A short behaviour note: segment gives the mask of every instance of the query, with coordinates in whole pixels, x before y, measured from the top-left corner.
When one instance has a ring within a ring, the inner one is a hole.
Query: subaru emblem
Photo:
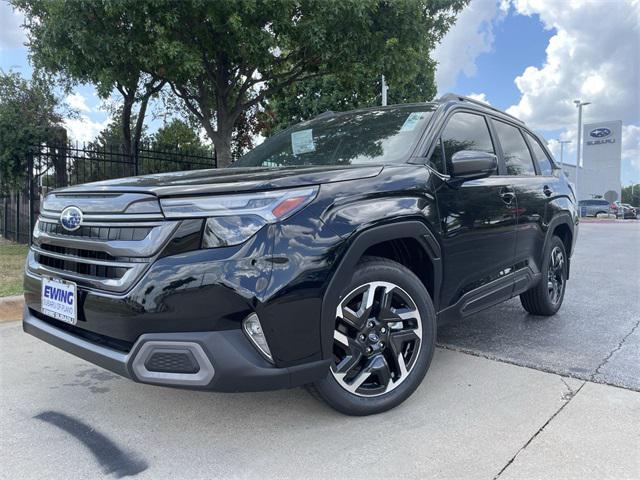
[[[610,129],[602,127],[603,128],[597,128],[592,130],[589,135],[592,137],[597,138],[604,138],[610,136],[612,132]]]
[[[60,218],[60,223],[64,229],[70,231],[74,231],[80,228],[83,217],[82,211],[78,208],[74,206],[66,207],[61,213]]]

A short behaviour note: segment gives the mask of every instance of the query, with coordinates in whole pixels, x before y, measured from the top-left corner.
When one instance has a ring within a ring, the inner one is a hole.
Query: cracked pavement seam
[[[590,381],[595,381],[596,375],[600,374],[600,370],[606,365],[615,353],[621,349],[625,342],[635,331],[640,325],[640,321],[639,319],[629,332],[625,335],[614,349],[607,355],[590,376]]]
[[[581,385],[574,392],[561,376],[560,378],[569,391],[563,394],[562,398],[564,402],[551,416],[527,441],[492,479],[497,480],[515,460],[520,453],[524,451],[531,443],[551,422],[571,401],[580,391],[588,381],[583,381]]]

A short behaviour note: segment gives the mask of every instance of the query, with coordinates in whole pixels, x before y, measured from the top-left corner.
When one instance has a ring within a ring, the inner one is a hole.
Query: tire
[[[568,260],[564,243],[559,237],[553,235],[545,249],[541,271],[542,275],[541,281],[529,290],[520,295],[521,304],[526,311],[534,315],[551,316],[557,313],[562,304],[566,288]]]
[[[606,212],[600,211],[602,212],[598,212],[595,214],[595,218],[600,218],[601,215],[606,215]]]
[[[349,415],[362,416],[384,412],[396,406],[408,398],[418,387],[429,368],[435,348],[436,334],[436,315],[429,293],[418,277],[405,267],[387,259],[376,257],[365,257],[356,266],[351,280],[342,293],[336,307],[336,318],[334,327],[333,360],[330,371],[326,377],[314,383],[310,390],[337,411]]]

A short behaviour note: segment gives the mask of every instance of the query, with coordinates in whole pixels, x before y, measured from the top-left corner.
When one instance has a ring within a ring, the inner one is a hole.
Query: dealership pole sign
[[[621,184],[621,139],[622,121],[609,121],[583,125],[583,168],[580,173],[580,199],[587,199],[598,197],[604,198],[606,193],[615,192],[616,198],[620,198]]]

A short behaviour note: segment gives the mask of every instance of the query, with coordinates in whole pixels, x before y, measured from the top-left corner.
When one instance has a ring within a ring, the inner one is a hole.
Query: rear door
[[[530,266],[534,272],[539,272],[546,234],[546,227],[553,213],[549,205],[553,199],[558,179],[553,174],[553,169],[549,160],[541,156],[545,152],[532,136],[518,125],[493,118],[492,123],[498,141],[505,167],[505,176],[515,189],[517,205],[516,212],[517,218],[515,260],[516,269]],[[541,158],[541,165],[534,158],[534,153],[537,149]]]
[[[443,283],[441,289],[441,305],[445,307],[460,302],[456,308],[461,309],[463,314],[468,314],[509,297],[511,293],[511,285],[507,279],[498,286],[494,282],[506,274],[513,263],[515,244],[515,201],[510,179],[497,173],[487,178],[468,181],[456,186],[443,181],[436,193],[441,224],[443,263]],[[451,157],[459,150],[478,150],[497,154],[485,115],[476,112],[456,110],[447,120],[440,134],[434,151],[430,158],[430,166],[446,174]]]

